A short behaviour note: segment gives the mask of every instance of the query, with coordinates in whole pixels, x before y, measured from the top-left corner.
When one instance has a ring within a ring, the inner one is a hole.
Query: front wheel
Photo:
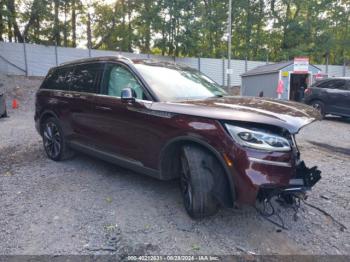
[[[316,101],[312,101],[311,106],[312,104],[312,107],[318,111],[321,115],[322,118],[326,117],[325,116],[325,106],[323,102],[318,100],[314,100]]]
[[[180,159],[181,165],[181,189],[185,208],[188,214],[193,218],[203,218],[215,214],[218,210],[219,205],[217,200],[213,197],[212,190],[214,186],[214,178],[210,170],[206,167],[204,162],[208,155],[209,154],[197,146],[184,146],[182,150]]]
[[[68,147],[65,140],[62,129],[60,126],[59,121],[55,118],[51,117],[53,118],[49,118],[44,122],[42,132],[43,142],[44,148],[46,153],[49,158],[55,161],[59,161],[67,158],[73,155],[71,151]]]

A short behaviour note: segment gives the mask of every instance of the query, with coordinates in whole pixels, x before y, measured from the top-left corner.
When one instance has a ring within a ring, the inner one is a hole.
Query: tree
[[[228,6],[228,1],[204,0],[117,0],[108,4],[101,0],[90,0],[92,11],[83,4],[87,0],[1,0],[0,5],[0,41],[8,41],[53,44],[76,47],[82,40],[88,42],[93,48],[150,53],[175,56],[199,56],[220,58],[226,56],[227,52],[226,42]],[[314,63],[324,63],[327,56],[331,63],[341,64],[346,60],[350,60],[350,0],[234,0],[232,8],[232,53],[234,58],[263,60],[269,57],[269,61],[280,61],[303,55],[309,56]]]

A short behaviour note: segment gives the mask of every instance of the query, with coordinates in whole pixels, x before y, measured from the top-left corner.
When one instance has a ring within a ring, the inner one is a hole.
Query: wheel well
[[[214,158],[218,163],[222,170],[216,170],[215,175],[218,176],[215,180],[217,183],[215,187],[214,194],[223,206],[228,207],[232,207],[235,199],[235,190],[234,185],[232,179],[229,179],[230,174],[227,169],[222,158],[221,157],[218,152],[208,146],[198,142],[190,140],[182,140],[171,143],[165,149],[162,154],[160,166],[161,174],[161,179],[167,180],[179,178],[181,171],[181,167],[180,158],[181,150],[184,145],[192,145],[198,147],[206,153]]]
[[[42,131],[43,125],[47,119],[51,118],[52,117],[56,117],[53,113],[49,112],[46,112],[45,114],[44,112],[40,118],[40,134],[42,134]]]
[[[320,100],[322,99],[317,98],[313,98],[313,99],[309,101],[310,106],[313,102],[318,101],[323,103],[324,104],[325,104],[324,101]]]

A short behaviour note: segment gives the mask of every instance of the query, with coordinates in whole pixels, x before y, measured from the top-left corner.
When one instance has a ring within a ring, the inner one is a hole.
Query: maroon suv
[[[301,128],[319,118],[319,114],[311,107],[297,103],[269,99],[230,96],[215,82],[197,70],[172,63],[158,62],[146,60],[132,60],[120,56],[85,59],[67,63],[51,69],[37,93],[35,118],[37,131],[42,135],[45,151],[50,159],[57,161],[70,157],[74,149],[163,180],[179,179],[186,209],[190,216],[197,218],[214,214],[220,206],[231,207],[235,204],[255,204],[256,200],[264,200],[275,194],[282,195],[289,192],[302,193],[311,188],[320,178],[320,172],[316,167],[307,168],[301,160],[294,136]]]

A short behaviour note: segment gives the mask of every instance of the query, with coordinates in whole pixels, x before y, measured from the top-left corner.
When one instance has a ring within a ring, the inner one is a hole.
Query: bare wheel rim
[[[192,188],[190,180],[190,170],[188,162],[185,156],[183,154],[181,157],[181,166],[182,170],[181,175],[181,188],[184,199],[185,208],[188,210],[190,210],[192,206]]]
[[[51,158],[55,158],[60,154],[61,148],[61,136],[57,126],[52,122],[48,122],[45,126],[43,134],[44,142],[44,146],[47,153]]]

